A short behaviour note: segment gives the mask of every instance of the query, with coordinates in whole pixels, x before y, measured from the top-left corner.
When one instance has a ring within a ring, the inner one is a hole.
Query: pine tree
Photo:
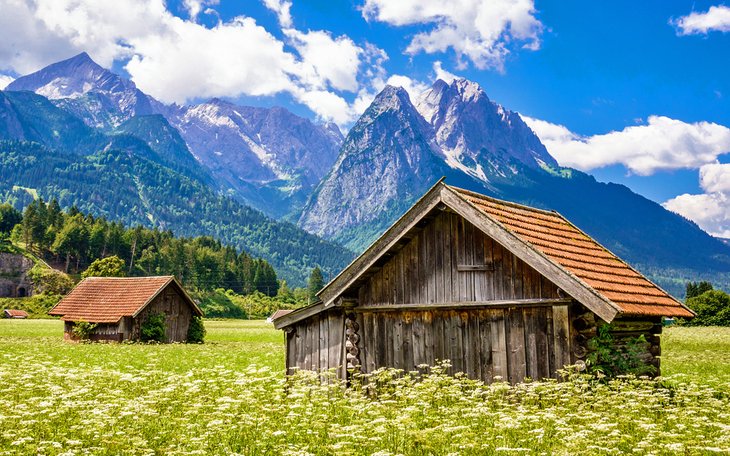
[[[5,234],[9,234],[12,230],[17,224],[22,222],[22,214],[12,206],[6,203],[1,205],[0,206],[0,233]]]
[[[686,285],[686,294],[685,298],[688,299],[693,298],[699,296],[708,291],[714,290],[711,283],[707,281],[701,281],[699,282],[688,282]]]
[[[316,294],[322,289],[324,285],[324,281],[322,273],[320,267],[316,266],[312,271],[308,282],[309,302],[312,303],[316,298]]]

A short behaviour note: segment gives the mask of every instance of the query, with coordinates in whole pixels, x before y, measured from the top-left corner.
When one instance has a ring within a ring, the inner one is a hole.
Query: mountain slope
[[[151,158],[152,160],[190,177],[194,178],[201,182],[218,187],[214,184],[214,180],[206,168],[198,162],[189,150],[185,142],[178,132],[163,116],[157,114],[146,116],[134,116],[117,127],[113,132],[116,138],[120,136],[128,135],[143,141],[154,154]]]
[[[167,110],[166,114],[171,123],[177,128],[199,161],[215,176],[223,181],[244,201],[275,217],[283,217],[299,209],[312,189],[327,172],[335,159],[343,137],[335,125],[317,125],[282,108],[259,108],[240,106],[221,100],[215,99],[208,102],[193,106],[174,107]]]
[[[242,106],[216,99],[194,106],[165,105],[137,89],[134,83],[107,70],[95,63],[85,52],[69,59],[49,66],[35,73],[18,78],[6,88],[10,91],[33,91],[50,99],[57,106],[82,120],[89,126],[108,132],[125,130],[124,124],[136,118],[160,113],[180,134],[190,152],[217,182],[219,188],[230,191],[231,196],[274,217],[281,218],[299,211],[313,188],[330,168],[336,157],[343,138],[338,128],[334,124],[318,125],[281,108],[258,108]]]
[[[65,153],[78,154],[88,153],[102,145],[105,141],[103,135],[88,127],[79,119],[56,107],[45,98],[30,92],[16,92],[0,91],[0,139],[13,139],[39,142]]]
[[[307,233],[291,224],[275,221],[258,212],[220,194],[206,182],[207,176],[192,159],[176,131],[161,117],[139,117],[123,125],[117,134],[105,135],[91,128],[40,96],[29,92],[0,92],[0,141],[0,190],[0,200],[12,200],[19,206],[28,202],[29,194],[36,194],[46,199],[57,198],[63,207],[76,206],[92,214],[127,223],[171,229],[180,236],[211,235],[268,261],[292,284],[303,285],[311,268],[318,264],[331,275],[350,261],[351,251]]]
[[[437,80],[432,87],[415,100],[415,105],[419,112],[432,127],[438,145],[446,157],[448,165],[486,182],[491,179],[510,178],[517,172],[512,162],[516,160],[522,165],[532,168],[539,168],[544,166],[557,167],[557,163],[517,113],[510,111],[491,101],[478,84],[462,79],[457,79],[450,85],[441,80]]]

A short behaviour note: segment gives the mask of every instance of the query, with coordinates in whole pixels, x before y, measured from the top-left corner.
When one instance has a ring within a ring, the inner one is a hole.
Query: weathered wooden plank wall
[[[459,302],[558,297],[558,287],[458,215],[449,212],[439,214],[373,275],[359,290],[359,305],[380,305]]]
[[[419,370],[420,365],[432,365],[439,360],[451,360],[451,373],[464,372],[470,377],[492,382],[497,377],[514,383],[522,381],[527,377],[536,378],[557,377],[557,370],[570,363],[570,332],[567,305],[507,308],[478,308],[467,311],[453,310],[407,311],[362,311],[361,344],[362,372],[369,373],[380,367],[392,367],[412,371]]]
[[[344,355],[344,317],[340,309],[333,309],[313,316],[293,326],[286,336],[287,347],[286,364],[288,372],[292,372],[294,368],[318,371],[323,370],[338,369],[339,376],[343,377]]]
[[[410,371],[421,370],[423,365],[432,366],[440,360],[451,360],[450,373],[462,372],[473,378],[491,382],[498,378],[513,383],[520,382],[527,378],[539,379],[559,376],[557,371],[568,365],[585,360],[589,353],[588,340],[595,335],[601,319],[578,302],[566,304],[558,287],[461,217],[445,210],[435,216],[398,251],[374,269],[373,274],[359,283],[356,307],[349,309],[350,333],[355,320],[358,333],[357,353],[362,372],[369,373],[381,367],[392,367]],[[337,368],[341,378],[345,378],[345,310],[334,308],[298,322],[287,336],[287,367],[314,370]],[[612,327],[618,343],[642,333],[647,338],[645,361],[659,367],[661,325],[659,320],[620,322]],[[511,301],[497,307],[493,301]]]

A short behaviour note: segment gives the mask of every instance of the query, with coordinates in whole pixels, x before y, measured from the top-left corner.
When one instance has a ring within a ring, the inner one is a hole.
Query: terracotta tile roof
[[[64,321],[85,321],[93,323],[115,323],[125,316],[131,316],[141,309],[167,285],[174,280],[173,276],[159,276],[155,277],[123,278],[101,277],[91,277],[83,280],[48,313],[52,315],[60,315]]]
[[[624,315],[638,315],[679,317],[693,317],[692,313],[677,300],[661,289],[556,212],[545,211],[488,197],[464,190],[450,187],[455,191],[494,220],[541,252],[555,263],[581,280],[620,308]]]
[[[27,318],[29,315],[26,311],[13,309],[5,309],[4,312],[7,318]]]

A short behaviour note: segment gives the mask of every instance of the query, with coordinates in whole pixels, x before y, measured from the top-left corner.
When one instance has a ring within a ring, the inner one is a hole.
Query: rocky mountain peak
[[[75,56],[48,66],[34,73],[19,78],[8,85],[7,90],[16,91],[26,90],[35,92],[50,99],[77,98],[91,91],[116,91],[123,90],[128,87],[136,88],[131,81],[126,81],[96,63],[85,51]]]
[[[449,165],[485,182],[510,176],[519,172],[519,165],[534,168],[557,165],[537,137],[521,119],[517,114],[490,100],[485,91],[476,83],[463,79],[457,79],[448,84],[439,79],[431,88],[420,95],[415,104],[416,108],[434,130],[436,141],[443,152]]]
[[[120,76],[97,64],[87,53],[84,52],[75,56],[48,66],[36,72],[16,79],[5,89],[11,91],[32,91],[53,101],[58,106],[82,119],[88,126],[111,130],[135,115],[149,115],[157,110],[152,106],[162,106],[159,102],[141,92],[133,82]]]

